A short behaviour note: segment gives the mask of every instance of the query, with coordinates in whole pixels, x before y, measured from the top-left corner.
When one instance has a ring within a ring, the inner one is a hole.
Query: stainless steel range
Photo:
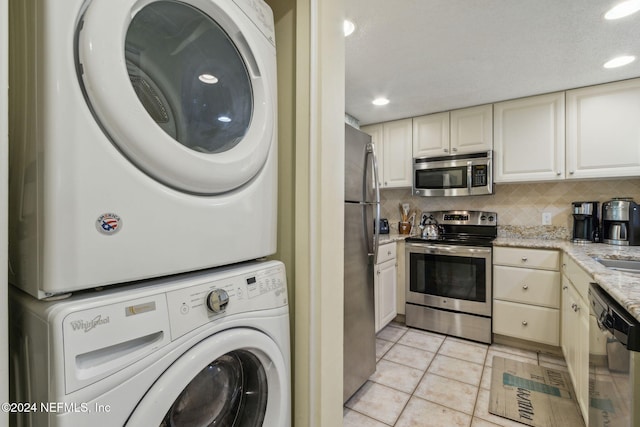
[[[493,212],[469,211],[422,212],[420,226],[422,232],[421,236],[406,239],[406,324],[410,326],[486,343],[491,343],[492,283],[492,242],[497,234],[497,214]]]

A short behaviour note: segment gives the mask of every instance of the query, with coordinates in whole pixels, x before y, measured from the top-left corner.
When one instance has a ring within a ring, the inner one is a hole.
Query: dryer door
[[[190,349],[170,366],[157,380],[137,405],[126,426],[194,427],[199,426],[241,426],[246,427],[263,426],[290,426],[290,400],[288,367],[280,350],[274,341],[266,335],[254,330],[246,328],[228,330],[207,338]]]
[[[275,105],[275,48],[234,2],[222,0],[93,0],[88,3],[79,23],[76,39],[77,72],[86,100],[96,120],[118,149],[136,166],[155,179],[178,190],[199,194],[216,194],[234,190],[251,180],[260,170],[266,161],[274,137]]]

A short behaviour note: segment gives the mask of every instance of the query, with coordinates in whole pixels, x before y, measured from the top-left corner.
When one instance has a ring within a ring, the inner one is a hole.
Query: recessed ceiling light
[[[377,106],[382,106],[386,105],[390,102],[389,99],[382,97],[380,97],[373,100],[372,103],[373,104]]]
[[[604,64],[604,68],[614,68],[623,66],[628,64],[632,62],[636,59],[635,56],[621,56],[614,58]]]
[[[344,36],[346,37],[350,35],[354,32],[355,28],[355,24],[352,22],[348,20],[344,20],[343,26]]]
[[[198,76],[198,79],[202,82],[206,84],[214,84],[218,82],[218,78],[213,75],[205,73]]]
[[[605,15],[605,19],[612,20],[622,18],[632,14],[640,10],[640,0],[627,0],[617,5],[608,11]]]

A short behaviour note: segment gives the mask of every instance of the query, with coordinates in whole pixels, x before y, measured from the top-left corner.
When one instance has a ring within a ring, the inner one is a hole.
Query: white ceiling
[[[356,31],[346,39],[346,112],[359,120],[361,125],[408,117],[640,76],[640,12],[615,21],[604,21],[603,14],[621,0],[345,0],[346,17],[355,23]],[[639,58],[632,64],[616,69],[605,69],[601,66],[611,58],[624,54]],[[385,96],[391,101],[387,106],[374,107],[370,101],[379,96]]]

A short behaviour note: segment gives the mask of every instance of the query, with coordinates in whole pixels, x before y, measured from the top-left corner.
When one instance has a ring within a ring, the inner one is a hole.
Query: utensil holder
[[[398,227],[400,235],[401,234],[410,234],[411,227],[411,223],[410,222],[406,222],[400,221]]]

